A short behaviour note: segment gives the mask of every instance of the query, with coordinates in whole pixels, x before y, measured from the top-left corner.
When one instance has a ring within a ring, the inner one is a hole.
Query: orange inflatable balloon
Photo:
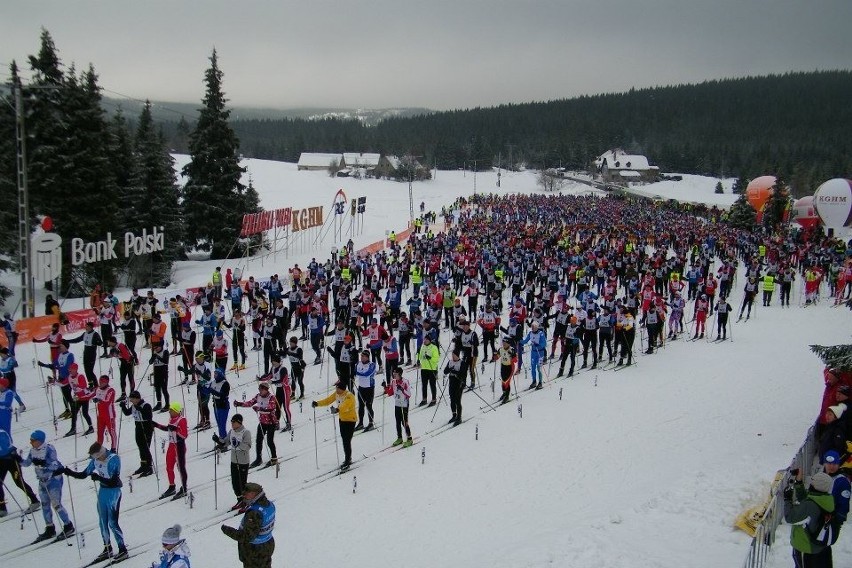
[[[767,175],[756,178],[749,182],[746,191],[746,196],[748,201],[756,211],[760,212],[773,193],[773,187],[776,182],[776,177]]]

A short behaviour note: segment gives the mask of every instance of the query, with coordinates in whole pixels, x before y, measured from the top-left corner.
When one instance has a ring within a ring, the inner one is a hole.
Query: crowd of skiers
[[[127,555],[117,517],[121,486],[117,411],[132,418],[140,465],[132,474],[141,478],[155,472],[151,447],[155,428],[167,433],[165,464],[169,485],[160,498],[180,499],[188,494],[187,441],[191,431],[210,429],[215,418],[214,450],[230,452],[234,510],[246,509],[249,469],[263,465],[262,448],[267,447],[270,467],[278,464],[275,433],[292,427],[291,402],[305,397],[305,347],[313,351],[313,366],[333,362],[337,381],[331,395],[312,401],[313,406],[330,406],[337,415],[344,451],[343,470],[352,463],[352,434],[373,429],[376,389],[394,400],[396,445],[413,444],[408,414],[412,396],[418,406],[435,406],[446,394],[453,426],[462,423],[464,393],[482,386],[486,363],[499,375],[500,403],[509,402],[514,381],[524,373],[528,389],[540,389],[558,361],[557,377],[583,369],[631,367],[636,361],[638,335],[641,351],[651,355],[671,340],[730,339],[733,313],[745,320],[756,315],[755,298],[761,292],[763,308],[771,307],[778,287],[781,306],[809,305],[827,294],[838,302],[852,290],[852,263],[842,242],[800,235],[750,233],[651,202],[590,197],[523,195],[504,197],[477,195],[421,219],[421,231],[379,253],[357,254],[350,241],[325,260],[289,267],[286,277],[244,278],[240,268],[214,271],[209,283],[189,299],[177,294],[162,306],[152,291],[121,302],[113,294],[96,290],[90,300],[97,319],[75,338],[64,338],[60,323],[35,342],[49,344],[50,361],[38,361],[46,383],[60,388],[63,408],[54,420],[69,419],[68,437],[95,434],[88,466],[79,472],[63,467],[42,431],[32,432],[30,442],[37,455],[21,456],[12,446],[10,413],[15,390],[14,321],[7,313],[3,321],[9,346],[0,350],[0,477],[9,472],[34,507],[41,505],[48,528],[41,538],[67,537],[74,529],[61,504],[62,473],[75,477],[96,475],[105,557]],[[229,378],[246,369],[247,351],[257,353],[258,393],[247,400],[234,400]],[[192,430],[184,412],[186,389],[179,385],[194,386],[199,411]],[[20,465],[35,465],[40,495],[38,499],[20,475]],[[269,526],[270,501],[256,505],[253,529]],[[244,424],[244,415],[230,413],[237,406],[257,414],[255,436]],[[796,278],[805,282],[799,300],[790,297]],[[153,405],[144,399],[139,387],[149,379]],[[82,343],[82,373],[71,347]],[[728,302],[738,287],[743,291],[739,307]],[[420,393],[406,376],[407,368],[417,375]],[[59,531],[53,525],[51,508],[59,515]],[[77,431],[81,415],[87,429]],[[173,400],[176,384],[182,401]],[[111,549],[110,532],[118,549]]]

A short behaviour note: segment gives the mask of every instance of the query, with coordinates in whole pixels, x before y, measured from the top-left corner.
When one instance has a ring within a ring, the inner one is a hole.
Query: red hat
[[[10,384],[9,380],[5,377],[0,377],[0,387],[7,389],[9,388]]]
[[[69,364],[69,371],[72,372],[72,373],[77,371],[78,369],[78,364],[74,363],[73,362],[70,366]]]

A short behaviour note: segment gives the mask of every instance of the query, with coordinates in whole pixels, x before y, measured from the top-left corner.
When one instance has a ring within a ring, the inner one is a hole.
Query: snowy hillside
[[[807,345],[848,343],[852,327],[849,310],[821,305],[799,308],[800,287],[795,284],[793,308],[759,307],[750,321],[733,324],[730,342],[673,341],[652,356],[638,355],[637,365],[620,371],[585,370],[571,378],[555,378],[558,365],[545,366],[545,389],[528,392],[525,373],[516,378],[520,398],[492,411],[494,365],[485,365],[481,390],[463,395],[465,423],[453,429],[441,428],[451,416],[445,399],[437,409],[414,409],[410,418],[416,444],[409,449],[387,450],[395,436],[391,403],[382,397],[376,402],[378,430],[354,436],[355,467],[347,474],[316,477],[337,467],[339,443],[331,416],[321,407],[314,416],[309,400],[328,394],[333,375],[327,363],[306,368],[307,399],[292,404],[295,431],[275,436],[282,468],[251,472],[249,479],[262,484],[277,506],[275,566],[371,568],[390,566],[500,568],[538,567],[664,568],[741,566],[750,538],[733,528],[734,516],[763,497],[777,469],[786,468],[818,411],[822,392],[821,365]],[[238,523],[224,512],[233,504],[226,454],[218,465],[200,453],[213,447],[208,430],[189,443],[188,466],[193,508],[182,502],[150,502],[166,486],[162,454],[158,452],[160,479],[149,477],[125,487],[120,522],[134,554],[123,566],[141,568],[155,562],[163,529],[181,522],[197,567],[238,566],[236,545],[217,528],[221,522]],[[348,197],[368,196],[364,232],[352,238],[358,247],[383,238],[386,230],[403,230],[409,218],[408,186],[397,182],[328,177],[324,172],[298,172],[294,164],[245,160],[264,209],[331,204],[336,190],[343,188]],[[85,533],[85,549],[57,544],[35,550],[9,551],[36,538],[36,526],[16,520],[0,521],[0,561],[9,566],[83,565],[101,550],[92,482],[68,479],[64,501],[70,512],[69,487],[73,492],[77,524]],[[46,349],[29,344],[18,347],[20,393],[29,408],[12,427],[16,444],[23,448],[32,429],[43,428],[66,464],[82,458],[94,437],[56,439],[34,359],[47,360]],[[295,251],[270,253],[259,259],[178,263],[175,287],[204,285],[215,266],[244,268],[246,276],[266,277],[326,256],[334,241],[298,241]],[[434,181],[414,183],[414,205],[434,210],[474,191],[473,173],[439,171]],[[495,171],[475,175],[477,192],[537,192],[534,173],[503,172],[499,191]],[[713,202],[713,179],[686,180],[667,196],[663,186],[647,186],[654,194],[691,201]],[[236,399],[256,393],[257,355],[251,352],[246,371],[228,374]],[[126,475],[139,465],[130,422],[124,419],[120,451]],[[781,527],[772,565],[789,566],[788,527]],[[852,531],[844,531],[834,551],[838,566],[852,559]],[[196,424],[194,393],[184,392],[190,427]],[[737,282],[730,303],[738,310],[742,297],[742,282]],[[258,419],[244,408],[247,427],[253,432]],[[7,478],[6,485],[19,501],[23,494]],[[151,402],[152,389],[144,380],[141,392]],[[576,183],[562,192],[590,191]],[[413,387],[418,375],[409,369],[406,374]],[[180,387],[171,387],[173,399],[181,400]],[[67,421],[59,421],[59,436],[68,429]],[[34,483],[31,469],[24,476]]]

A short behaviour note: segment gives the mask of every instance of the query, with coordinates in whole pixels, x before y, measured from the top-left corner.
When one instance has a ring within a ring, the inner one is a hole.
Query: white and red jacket
[[[69,375],[68,379],[72,392],[73,399],[79,402],[86,402],[92,399],[95,395],[95,391],[90,389],[88,383],[86,376],[78,373],[76,374]]]
[[[409,405],[409,400],[411,396],[411,390],[409,381],[404,378],[396,378],[385,386],[385,395],[394,397],[394,403],[396,407],[407,408]]]
[[[114,422],[115,418],[115,410],[114,406],[116,396],[115,389],[108,385],[97,388],[94,394],[94,398],[97,404],[96,409],[98,421],[103,422]]]
[[[269,393],[265,396],[257,395],[251,399],[244,402],[235,401],[235,406],[242,407],[250,407],[258,414],[259,423],[265,425],[274,424],[278,424],[278,409],[279,405],[276,398],[273,394]]]
[[[178,415],[170,418],[169,423],[165,426],[155,423],[153,425],[159,429],[168,431],[169,445],[177,445],[178,439],[185,440],[188,436],[188,426],[186,418],[182,415]]]

